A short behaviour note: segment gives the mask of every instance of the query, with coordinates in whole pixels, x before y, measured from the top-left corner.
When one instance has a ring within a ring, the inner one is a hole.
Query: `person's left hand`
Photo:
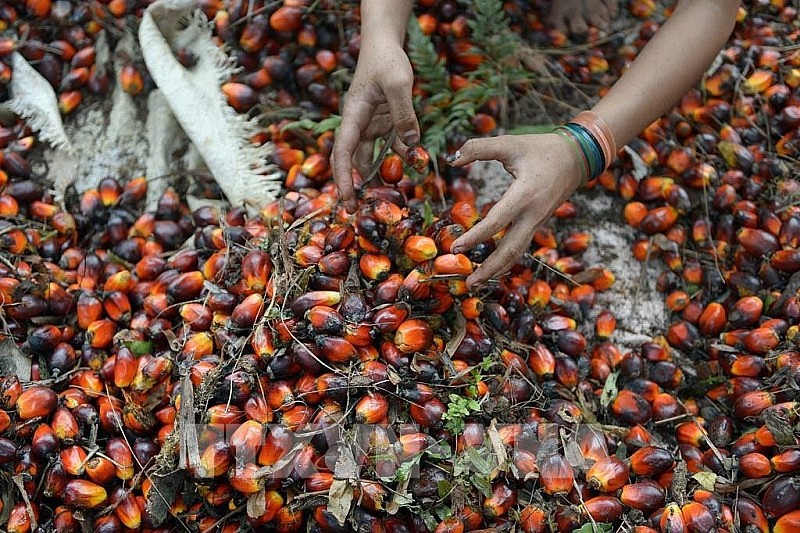
[[[468,286],[472,288],[508,271],[529,246],[536,228],[546,221],[556,208],[571,195],[580,184],[581,176],[581,164],[569,140],[556,133],[529,135],[515,135],[469,140],[447,161],[452,165],[458,167],[477,160],[497,160],[503,163],[504,168],[514,176],[515,180],[501,198],[491,209],[485,218],[452,243],[452,253],[461,253],[487,240],[509,225],[502,240],[494,251],[467,279]]]

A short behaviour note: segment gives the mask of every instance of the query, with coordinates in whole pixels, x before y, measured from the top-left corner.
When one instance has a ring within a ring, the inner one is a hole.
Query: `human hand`
[[[498,160],[516,178],[503,196],[491,209],[485,218],[453,242],[451,249],[452,253],[461,253],[489,239],[504,228],[509,226],[496,249],[467,279],[468,286],[472,288],[509,270],[530,244],[535,229],[549,218],[553,211],[578,188],[581,178],[581,163],[568,139],[557,133],[531,135],[515,135],[469,140],[454,154],[448,157],[448,162],[453,166],[459,167],[477,160]]]
[[[410,62],[401,45],[389,39],[377,39],[361,50],[355,73],[346,98],[341,124],[336,136],[333,149],[333,174],[342,199],[348,212],[354,212],[357,206],[352,175],[353,166],[365,178],[371,166],[375,139],[386,136],[393,128],[397,131],[397,137],[391,148],[403,158],[408,146],[417,142],[420,136],[418,123],[414,111],[412,100],[413,72]]]

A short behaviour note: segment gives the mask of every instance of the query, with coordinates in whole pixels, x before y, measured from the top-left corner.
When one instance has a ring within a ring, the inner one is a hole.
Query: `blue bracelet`
[[[588,180],[594,179],[602,173],[606,166],[605,157],[600,146],[595,137],[579,124],[569,122],[557,128],[569,134],[575,140],[581,151],[588,167]]]

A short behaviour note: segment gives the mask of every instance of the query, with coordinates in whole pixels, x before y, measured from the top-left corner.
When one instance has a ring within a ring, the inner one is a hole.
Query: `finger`
[[[352,162],[353,154],[361,139],[361,133],[367,128],[371,111],[371,105],[358,101],[352,97],[346,103],[342,122],[336,135],[332,153],[334,165],[333,169],[334,179],[338,187],[341,198],[348,212],[352,213],[357,209],[352,177]]]
[[[356,169],[363,179],[367,178],[372,165],[372,157],[375,145],[374,141],[361,141],[359,144],[354,154],[353,163]]]
[[[530,243],[536,224],[532,218],[528,220],[521,219],[509,228],[498,247],[466,280],[467,285],[471,289],[481,285],[490,279],[498,277],[511,269],[515,263],[527,249]]]
[[[514,181],[497,203],[490,209],[485,218],[453,242],[451,248],[451,253],[459,253],[473,248],[477,245],[489,239],[516,219],[529,215],[523,212],[528,199],[520,190],[520,181]]]
[[[546,24],[550,26],[554,29],[563,32],[567,31],[564,23],[566,10],[570,2],[562,1],[560,2],[551,2],[550,10],[546,18]]]
[[[608,10],[605,4],[598,2],[598,4],[594,10],[587,12],[587,17],[590,24],[601,30],[607,29],[610,19]]]
[[[476,139],[471,139],[464,143],[464,145],[454,153],[447,156],[447,161],[451,166],[459,167],[475,161],[499,160],[504,161],[510,158],[511,153],[509,149],[509,136],[496,137]]]
[[[392,150],[399,156],[404,160],[409,147],[401,141],[399,137],[395,137],[395,138],[391,146]]]
[[[398,75],[391,78],[384,88],[385,93],[394,125],[399,137],[405,144],[410,145],[419,142],[420,136],[419,126],[413,106],[411,97],[412,91],[412,83],[403,76]]]

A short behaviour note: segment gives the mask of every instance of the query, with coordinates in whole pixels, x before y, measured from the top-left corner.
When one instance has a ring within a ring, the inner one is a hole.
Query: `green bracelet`
[[[554,131],[556,133],[566,138],[569,142],[581,163],[581,177],[580,186],[586,185],[590,171],[590,166],[585,151],[583,150],[579,141],[569,129],[559,125]]]

